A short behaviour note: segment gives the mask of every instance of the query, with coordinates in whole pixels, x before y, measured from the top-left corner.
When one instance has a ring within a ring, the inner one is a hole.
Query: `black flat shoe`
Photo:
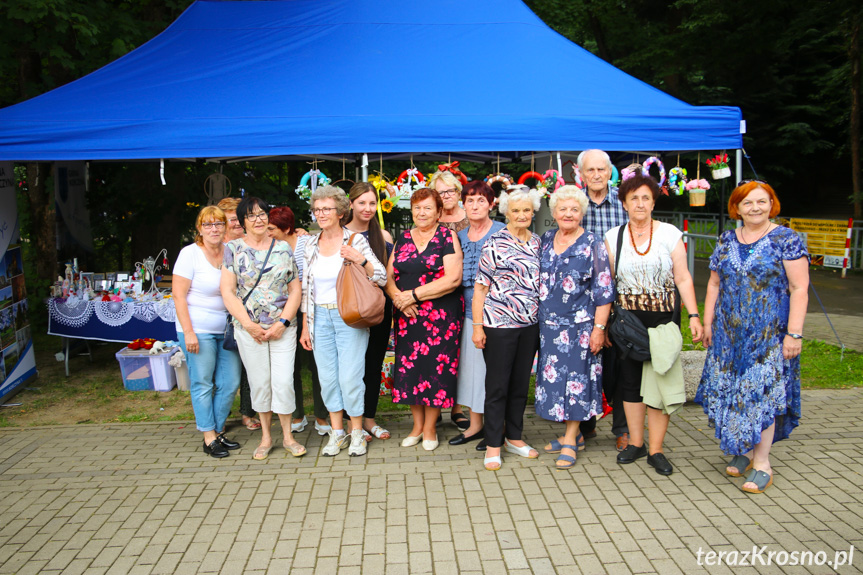
[[[212,457],[217,458],[222,458],[230,456],[227,450],[217,438],[208,445],[204,440],[203,447],[203,451]]]
[[[233,450],[238,449],[242,446],[237,442],[233,441],[229,439],[222,433],[217,436],[217,439],[226,450]]]
[[[451,420],[453,424],[457,427],[463,432],[469,428],[470,424],[470,419],[462,413],[455,413],[451,415]]]
[[[467,436],[463,433],[459,435],[448,441],[449,444],[454,446],[461,445],[480,439],[484,438],[484,432],[483,430],[471,436]]]
[[[661,452],[660,452],[652,455],[648,455],[647,459],[647,463],[653,467],[658,474],[665,476],[671,475],[673,471],[673,466]]]
[[[475,449],[478,451],[485,452],[487,448],[487,443],[485,439],[482,439],[477,445]]]
[[[630,444],[622,451],[617,456],[617,463],[622,464],[627,464],[632,463],[638,459],[647,456],[647,451],[646,444],[638,447]]]

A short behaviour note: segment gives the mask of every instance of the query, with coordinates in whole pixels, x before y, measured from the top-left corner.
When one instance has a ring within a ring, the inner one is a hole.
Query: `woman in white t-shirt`
[[[619,188],[618,196],[629,216],[629,224],[608,230],[605,237],[606,248],[616,276],[617,304],[634,313],[648,329],[672,322],[678,296],[688,312],[690,329],[694,343],[700,341],[703,331],[698,314],[693,282],[686,263],[686,255],[681,232],[672,225],[652,220],[652,212],[660,193],[659,184],[652,178],[637,172],[624,179]],[[627,464],[647,455],[649,463],[660,475],[671,475],[673,467],[663,454],[663,443],[670,416],[662,410],[644,404],[641,392],[643,362],[618,357],[616,393],[621,393],[630,435],[629,445],[617,455],[617,463]],[[644,425],[645,411],[647,415],[649,438],[649,451],[644,442]],[[616,253],[620,233],[624,234],[619,263]]]
[[[240,448],[239,444],[226,438],[224,434],[225,423],[240,381],[241,361],[237,351],[222,349],[227,313],[220,291],[221,267],[224,255],[223,239],[225,235],[227,220],[225,213],[216,206],[205,206],[199,213],[196,220],[196,241],[182,249],[175,264],[172,282],[178,337],[188,362],[191,384],[190,391],[197,429],[204,434],[203,451],[213,457],[221,458],[229,455],[228,450]]]

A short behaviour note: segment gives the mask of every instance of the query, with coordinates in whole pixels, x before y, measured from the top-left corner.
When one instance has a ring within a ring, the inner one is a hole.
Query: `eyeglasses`
[[[455,189],[449,189],[438,192],[441,197],[458,194],[457,193],[459,192]]]
[[[770,185],[765,181],[760,179],[756,179],[752,178],[754,179],[745,179],[738,182],[736,187],[739,187],[748,183],[754,182],[759,184]]]
[[[208,222],[206,223],[202,223],[201,225],[203,229],[221,228],[225,226],[225,222]]]
[[[265,212],[258,212],[256,213],[250,213],[245,216],[246,219],[250,221],[254,221],[258,220],[263,221],[268,220],[268,214]]]
[[[319,214],[327,215],[333,211],[337,210],[337,208],[333,207],[325,207],[321,208],[314,208],[312,209],[312,213],[316,215],[321,215]]]

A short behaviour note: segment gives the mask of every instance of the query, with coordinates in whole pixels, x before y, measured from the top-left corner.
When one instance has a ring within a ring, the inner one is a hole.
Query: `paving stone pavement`
[[[0,431],[0,573],[230,573],[372,573],[376,575],[411,573],[760,573],[834,573],[829,566],[699,566],[697,551],[747,551],[756,545],[770,551],[823,551],[831,562],[837,552],[855,549],[852,565],[837,568],[839,573],[859,573],[863,564],[863,471],[862,388],[847,390],[804,391],[804,419],[800,428],[773,449],[774,485],[762,496],[740,492],[740,480],[724,476],[725,460],[699,406],[689,405],[673,417],[665,449],[676,470],[671,477],[658,476],[644,461],[618,466],[607,420],[599,424],[599,439],[589,440],[573,471],[555,471],[552,455],[529,461],[506,453],[501,471],[486,472],[473,444],[453,448],[443,443],[434,453],[398,445],[410,428],[406,419],[386,420],[394,439],[371,442],[367,457],[321,456],[323,439],[309,429],[298,436],[310,452],[298,460],[277,448],[264,463],[250,459],[258,436],[239,426],[229,433],[244,445],[225,460],[215,460],[201,453],[201,437],[192,423],[89,425]],[[535,416],[529,406],[526,418],[526,439],[539,447],[562,428]],[[442,441],[456,435],[450,424],[438,428]]]

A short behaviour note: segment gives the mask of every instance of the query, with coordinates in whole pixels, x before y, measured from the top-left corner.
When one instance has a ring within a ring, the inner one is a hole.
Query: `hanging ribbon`
[[[314,193],[318,185],[318,176],[321,175],[321,171],[317,169],[312,169],[309,173],[311,177],[310,186],[310,190]]]

